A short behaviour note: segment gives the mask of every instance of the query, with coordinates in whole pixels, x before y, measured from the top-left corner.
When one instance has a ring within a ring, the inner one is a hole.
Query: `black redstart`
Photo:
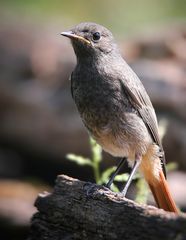
[[[69,31],[60,33],[64,36],[70,38],[77,58],[77,64],[71,76],[71,85],[72,95],[84,124],[92,136],[102,147],[107,152],[114,156],[123,157],[116,171],[107,185],[109,188],[112,183],[114,178],[126,157],[133,170],[122,193],[125,195],[134,174],[138,167],[143,174],[150,187],[159,208],[173,212],[178,212],[177,208],[168,188],[167,182],[165,179],[165,164],[163,148],[159,137],[157,120],[155,112],[148,95],[144,87],[138,77],[123,59],[110,31],[104,27],[95,23],[81,23]]]

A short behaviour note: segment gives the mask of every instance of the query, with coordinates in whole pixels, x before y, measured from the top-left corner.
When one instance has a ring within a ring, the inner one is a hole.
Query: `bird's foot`
[[[102,185],[96,185],[98,184],[87,182],[89,183],[85,183],[83,187],[83,189],[85,192],[87,197],[95,197],[98,193],[98,191],[100,195],[100,191],[98,190],[102,190],[106,191],[110,190],[106,187]]]
[[[108,189],[111,190],[111,185],[108,183],[106,184],[101,185],[103,186],[103,187]]]

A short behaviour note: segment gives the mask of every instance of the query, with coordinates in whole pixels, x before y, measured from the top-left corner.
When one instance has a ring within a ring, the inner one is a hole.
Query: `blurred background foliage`
[[[0,239],[25,239],[28,233],[30,217],[36,210],[33,205],[38,193],[44,191],[51,191],[57,174],[64,174],[88,181],[94,181],[95,172],[88,165],[83,167],[75,164],[66,157],[69,153],[71,160],[82,162],[82,158],[77,160],[76,155],[91,159],[91,152],[88,135],[80,119],[75,106],[71,97],[69,76],[75,65],[75,57],[69,41],[61,37],[59,33],[70,28],[81,21],[93,21],[106,26],[112,31],[120,46],[123,56],[136,72],[143,82],[151,98],[159,120],[167,123],[163,143],[166,154],[167,162],[176,162],[177,170],[168,174],[169,183],[174,197],[181,210],[186,210],[186,191],[183,184],[186,180],[186,139],[186,4],[186,0],[142,0],[138,1],[130,0],[99,0],[89,1],[81,0],[77,1],[19,0],[0,0]],[[105,182],[108,178],[108,173],[118,160],[103,152],[103,161],[95,161],[94,167],[97,168],[98,162],[100,174],[108,169],[100,182]],[[136,188],[134,184],[129,190],[128,197],[135,199]],[[126,172],[130,169],[126,165],[122,172]],[[150,196],[148,203],[153,204],[153,200]],[[145,193],[140,188],[141,194]]]
[[[99,22],[109,27],[113,31],[123,36],[127,32],[134,32],[147,27],[152,27],[152,25],[163,24],[167,22],[167,21],[182,20],[186,18],[186,5],[185,0],[142,0],[138,1],[132,0],[120,0],[116,1],[110,0],[103,0],[101,1],[97,0],[91,1],[81,0],[77,1],[57,0],[52,1],[46,0],[33,1],[29,0],[25,1],[21,0],[9,0],[5,1],[1,1],[1,9],[6,10],[10,14],[15,14],[15,11],[20,16],[30,17],[33,21],[40,18],[48,22],[51,18],[63,22],[67,25],[75,24],[82,21],[92,21]]]

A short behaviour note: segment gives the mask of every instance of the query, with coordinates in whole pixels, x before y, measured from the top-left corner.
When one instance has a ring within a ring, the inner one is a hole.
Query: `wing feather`
[[[160,148],[160,158],[162,163],[162,167],[165,175],[166,175],[165,166],[165,159],[163,149],[159,135],[158,130],[158,125],[156,115],[153,107],[149,97],[143,85],[135,73],[128,67],[125,75],[123,80],[120,82],[122,82],[122,86],[124,90],[128,94],[131,101],[131,103],[135,109],[136,109],[143,120],[149,131],[154,141]]]

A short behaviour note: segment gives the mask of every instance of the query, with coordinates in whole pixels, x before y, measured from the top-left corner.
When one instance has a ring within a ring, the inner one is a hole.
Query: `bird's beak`
[[[87,44],[91,44],[91,42],[87,39],[81,36],[75,34],[71,31],[66,31],[68,32],[61,32],[61,35],[67,37],[71,39],[75,39],[80,40],[87,43]]]

